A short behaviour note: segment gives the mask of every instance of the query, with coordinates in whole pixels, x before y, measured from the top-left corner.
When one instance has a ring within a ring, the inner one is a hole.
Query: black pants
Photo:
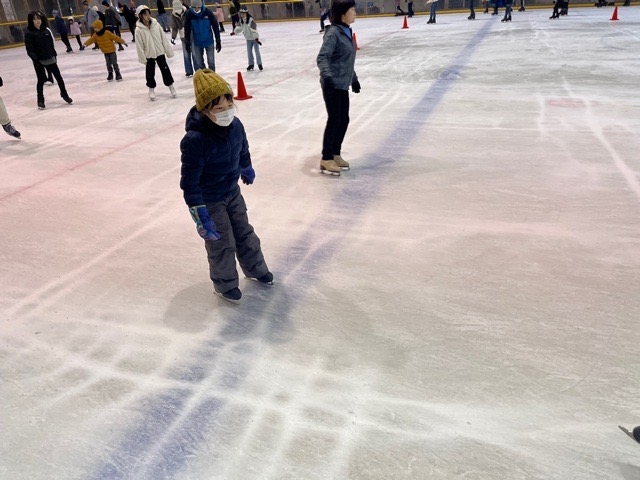
[[[56,63],[45,66],[39,63],[34,65],[37,77],[37,98],[39,102],[44,102],[44,82],[52,75],[56,80],[60,89],[61,98],[67,96],[65,84],[58,67]]]
[[[83,44],[82,44],[80,35],[75,35],[75,37],[78,43],[80,49],[81,48],[83,47]]]
[[[335,155],[341,155],[341,148],[349,123],[349,92],[345,90],[323,88],[323,97],[328,115],[328,117],[323,137],[322,160],[331,160]]]
[[[67,33],[66,32],[64,33],[60,33],[60,36],[61,40],[67,48],[67,50],[72,50],[68,37]]]
[[[165,55],[161,55],[156,58],[148,58],[146,65],[146,83],[147,87],[151,88],[155,88],[157,85],[155,78],[155,66],[157,62],[159,68],[162,75],[164,85],[169,86],[173,84],[174,80],[171,73],[168,65],[166,59]]]

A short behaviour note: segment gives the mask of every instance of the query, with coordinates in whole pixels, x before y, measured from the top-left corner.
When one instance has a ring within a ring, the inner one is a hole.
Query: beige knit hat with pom
[[[229,84],[220,76],[210,69],[200,69],[195,72],[193,79],[194,90],[196,102],[196,107],[199,112],[215,99],[223,95],[228,94],[233,95],[233,92]]]

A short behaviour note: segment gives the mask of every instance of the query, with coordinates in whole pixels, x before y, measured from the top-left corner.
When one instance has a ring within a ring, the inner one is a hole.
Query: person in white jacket
[[[260,51],[260,47],[261,43],[259,39],[259,34],[257,30],[257,24],[251,15],[250,15],[246,6],[242,6],[239,11],[240,15],[240,24],[235,29],[235,33],[238,34],[242,33],[246,40],[247,48],[248,64],[247,71],[250,71],[254,69],[254,49],[255,51],[255,59],[257,62],[259,70],[263,70],[263,68]]]
[[[164,84],[168,87],[173,97],[178,96],[173,85],[174,81],[165,57],[171,58],[175,55],[169,42],[165,36],[159,23],[151,17],[151,13],[149,7],[145,5],[139,5],[136,10],[138,18],[136,29],[136,45],[139,62],[146,66],[146,84],[149,89],[149,97],[151,101],[155,101],[155,89],[156,85],[155,74],[155,65],[157,64],[161,72]]]

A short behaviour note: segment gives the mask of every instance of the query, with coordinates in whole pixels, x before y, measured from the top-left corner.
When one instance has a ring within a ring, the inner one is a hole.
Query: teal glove
[[[216,231],[216,227],[214,223],[211,219],[205,205],[197,205],[199,206],[190,207],[189,210],[193,219],[197,226],[198,233],[204,240],[217,240],[221,238],[220,234]]]

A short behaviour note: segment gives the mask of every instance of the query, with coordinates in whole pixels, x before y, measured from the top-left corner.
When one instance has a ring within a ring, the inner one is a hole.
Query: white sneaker
[[[173,98],[174,96],[174,99],[177,95],[177,93],[173,85],[173,84],[169,86],[170,92]]]
[[[154,88],[149,88],[149,97],[151,101],[155,101],[155,93]]]

